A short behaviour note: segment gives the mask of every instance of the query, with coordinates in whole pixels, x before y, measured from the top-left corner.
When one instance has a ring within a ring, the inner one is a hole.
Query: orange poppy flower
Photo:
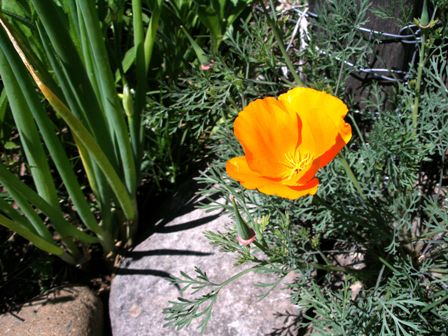
[[[327,93],[308,88],[295,88],[282,95],[277,99],[270,97],[253,101],[240,112],[234,123],[234,132],[246,155],[230,159],[226,165],[227,174],[232,178],[238,181],[247,189],[256,189],[268,195],[275,195],[290,199],[294,199],[307,195],[312,195],[316,193],[319,182],[315,175],[318,169],[329,163],[338,153],[350,139],[352,134],[350,125],[343,120],[348,110],[345,104],[339,99]]]

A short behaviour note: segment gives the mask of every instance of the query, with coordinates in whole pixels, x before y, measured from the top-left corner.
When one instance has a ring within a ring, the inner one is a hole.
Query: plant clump
[[[304,335],[445,335],[448,316],[447,190],[448,120],[446,40],[447,27],[444,21],[444,6],[434,3],[432,14],[435,24],[423,27],[420,15],[415,21],[415,57],[408,66],[406,74],[389,72],[388,77],[367,75],[363,84],[364,95],[353,96],[350,78],[367,70],[375,46],[382,46],[381,36],[367,36],[357,28],[369,26],[370,1],[341,1],[323,2],[316,10],[317,18],[308,16],[309,29],[305,32],[294,28],[305,8],[299,5],[279,13],[270,13],[271,19],[256,10],[253,19],[223,42],[229,49],[214,62],[228,64],[238,56],[240,63],[231,63],[233,76],[241,78],[243,88],[232,98],[236,106],[223,105],[222,112],[225,119],[215,128],[209,145],[215,159],[199,179],[203,184],[202,195],[213,201],[218,194],[229,202],[213,202],[205,207],[212,209],[220,208],[233,215],[238,223],[242,218],[256,234],[256,240],[248,246],[238,244],[235,231],[207,233],[209,240],[225,251],[236,253],[236,264],[247,264],[247,268],[277,274],[280,279],[291,272],[297,274],[296,281],[290,285],[292,300],[301,309],[294,322]],[[294,85],[294,78],[275,39],[272,23],[281,31],[285,45],[290,45],[287,56],[307,86],[338,96],[349,106],[348,119],[354,134],[339,156],[315,174],[321,183],[314,196],[301,197],[294,201],[269,195],[256,185],[241,185],[226,174],[225,165],[229,159],[247,154],[246,148],[240,146],[229,123],[254,99],[282,94]],[[212,280],[203,278],[206,270],[197,270],[195,277],[184,273],[175,281],[187,289],[192,286],[198,290],[192,299],[183,298],[171,304],[165,311],[169,325],[179,328],[189,324],[194,317],[203,318],[202,329],[210,321],[212,308],[218,294]],[[299,48],[303,39],[307,41],[307,48]],[[238,211],[231,205],[237,203]],[[266,44],[274,46],[266,50]],[[264,286],[275,287],[277,283]]]

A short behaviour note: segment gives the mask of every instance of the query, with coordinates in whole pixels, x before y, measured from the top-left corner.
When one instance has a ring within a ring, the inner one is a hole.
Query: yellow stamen
[[[312,153],[307,153],[303,154],[299,151],[295,151],[294,153],[289,152],[285,154],[285,161],[281,162],[287,169],[284,176],[287,179],[289,179],[296,175],[300,174],[303,170],[308,168],[311,164],[314,159]]]

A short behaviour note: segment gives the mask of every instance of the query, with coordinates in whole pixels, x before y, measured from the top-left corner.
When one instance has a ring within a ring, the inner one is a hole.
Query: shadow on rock
[[[273,329],[274,330],[265,336],[295,336],[299,335],[297,325],[302,320],[302,316],[298,314],[294,314],[287,311],[283,313],[279,312],[274,314],[276,319],[283,319],[282,324],[283,323],[282,327],[277,328]]]
[[[136,260],[148,256],[174,255],[187,256],[208,256],[213,254],[213,253],[197,251],[186,250],[172,249],[154,249],[156,250],[138,251],[132,251],[124,253],[124,256],[131,259]]]
[[[167,223],[157,225],[154,229],[154,233],[170,233],[191,229],[208,223],[216,219],[221,215],[219,214],[215,214],[217,215],[213,215],[201,218],[184,223],[174,225],[170,226],[163,226]]]

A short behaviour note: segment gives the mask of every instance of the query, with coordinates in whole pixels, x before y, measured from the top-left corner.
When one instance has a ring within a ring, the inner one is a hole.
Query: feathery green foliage
[[[208,209],[223,209],[231,215],[230,202],[213,202],[217,194],[226,198],[232,196],[237,200],[245,217],[255,228],[262,227],[255,243],[243,258],[233,232],[207,233],[209,239],[226,251],[236,253],[238,261],[271,266],[271,271],[280,276],[292,271],[299,275],[292,285],[292,299],[301,309],[296,319],[297,327],[312,335],[445,335],[448,301],[447,254],[447,157],[448,141],[446,36],[447,26],[445,22],[423,29],[417,64],[412,64],[408,81],[385,86],[375,80],[366,83],[364,94],[356,101],[348,93],[350,75],[358,68],[367,67],[374,45],[357,27],[368,26],[369,1],[338,0],[324,3],[316,10],[320,18],[311,22],[308,48],[300,48],[301,34],[295,35],[289,53],[293,64],[300,67],[300,72],[308,85],[343,97],[350,107],[349,118],[354,133],[353,138],[344,151],[344,155],[360,186],[364,199],[347,174],[342,160],[336,159],[318,173],[320,184],[317,196],[289,201],[245,189],[225,175],[225,161],[243,152],[233,135],[229,123],[239,110],[255,97],[276,96],[285,90],[293,76],[280,70],[284,65],[281,54],[273,42],[265,43],[273,35],[263,16],[255,14],[253,20],[242,28],[243,34],[236,31],[224,42],[229,46],[226,54],[216,60],[216,64],[229,64],[233,58],[241,60],[230,65],[230,78],[240,78],[242,86],[228,101],[235,100],[235,106],[224,104],[219,112],[227,118],[214,128],[209,146],[216,158],[199,180],[205,184],[201,194],[212,201]],[[293,34],[295,15],[283,13],[277,20],[287,44]],[[174,302],[170,308],[185,320],[195,316]],[[343,62],[355,64],[354,68]]]

